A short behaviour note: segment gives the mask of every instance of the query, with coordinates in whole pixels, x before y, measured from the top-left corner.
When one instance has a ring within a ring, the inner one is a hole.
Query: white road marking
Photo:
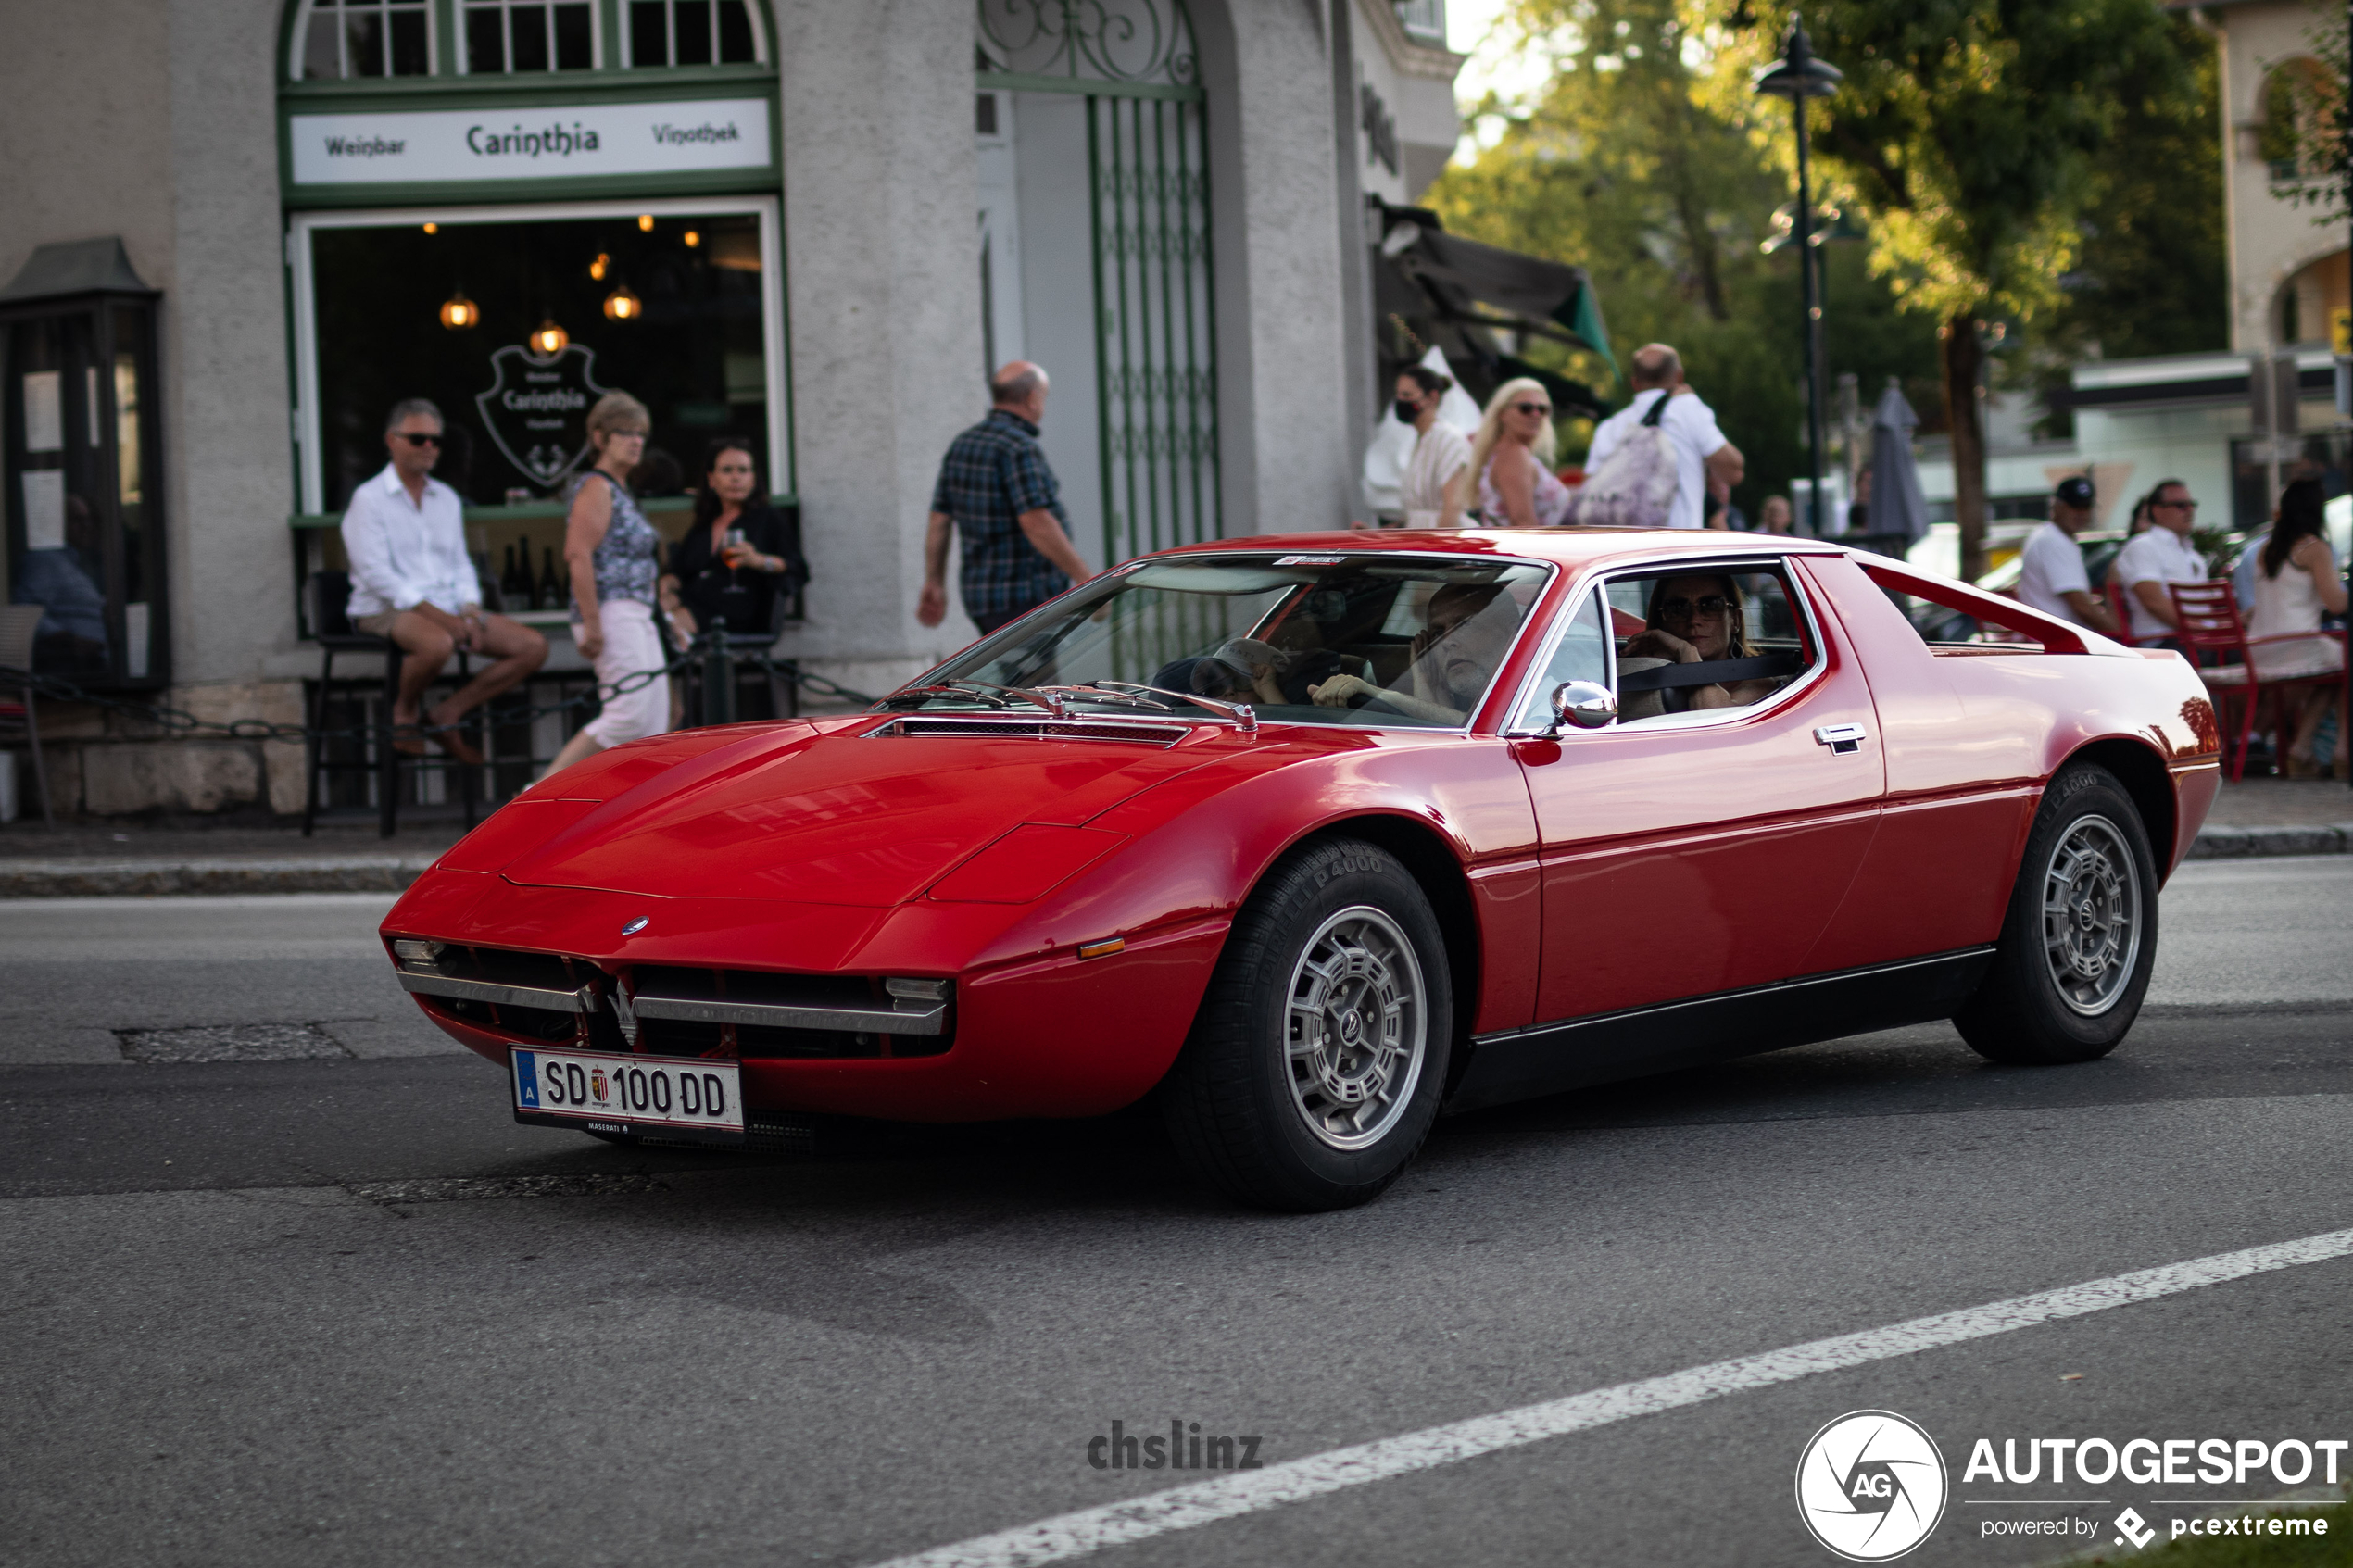
[[[1749,1356],[1403,1435],[1075,1512],[893,1560],[876,1568],[1029,1568],[1561,1436],[1793,1380],[2010,1332],[2273,1271],[2353,1255],[2353,1229],[2171,1264]]]

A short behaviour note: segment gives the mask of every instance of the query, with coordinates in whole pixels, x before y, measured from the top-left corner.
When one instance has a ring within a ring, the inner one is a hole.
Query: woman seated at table
[[[682,630],[692,634],[723,617],[730,633],[774,633],[779,596],[790,597],[809,580],[795,522],[755,496],[757,477],[751,451],[743,441],[723,437],[711,443],[706,453],[703,482],[696,496],[693,525],[671,552],[670,568],[660,584],[663,608]]]

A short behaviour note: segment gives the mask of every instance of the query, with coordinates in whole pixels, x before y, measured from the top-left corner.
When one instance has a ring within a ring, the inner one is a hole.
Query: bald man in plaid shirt
[[[1048,377],[1037,364],[1016,360],[1000,369],[989,381],[993,407],[987,420],[958,435],[943,461],[928,521],[925,580],[916,615],[921,625],[938,626],[946,616],[945,577],[951,529],[963,537],[960,591],[966,612],[985,636],[1092,574],[1071,544],[1057,483],[1037,438],[1048,394]]]

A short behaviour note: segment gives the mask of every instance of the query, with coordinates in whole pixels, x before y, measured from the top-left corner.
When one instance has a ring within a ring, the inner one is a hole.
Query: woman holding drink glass
[[[690,635],[723,618],[731,634],[774,633],[777,596],[792,595],[809,579],[801,555],[797,524],[755,496],[757,476],[751,451],[740,441],[723,437],[711,443],[705,456],[703,482],[697,494],[692,526],[671,552],[669,571],[661,581],[661,603],[674,623]]]

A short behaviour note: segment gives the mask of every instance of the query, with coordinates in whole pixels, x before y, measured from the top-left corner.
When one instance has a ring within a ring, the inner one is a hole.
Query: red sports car
[[[857,715],[687,731],[614,748],[533,787],[452,849],[399,900],[382,928],[400,982],[442,1029],[505,1068],[517,1118],[629,1140],[761,1142],[824,1114],[923,1122],[1101,1115],[1152,1095],[1193,1171],[1240,1201],[1302,1210],[1364,1202],[1398,1176],[1439,1113],[1894,1025],[1951,1018],[1976,1050],[2005,1062],[2081,1061],[2112,1049],[2136,1016],[2155,955],[2158,887],[2193,838],[2217,790],[2217,733],[2203,687],[2179,656],[2132,650],[2008,601],[1825,542],[1708,533],[1575,531],[1315,534],[1199,546],[1136,559],[1068,592]],[[1929,642],[1958,611],[1979,624],[1970,642]]]

